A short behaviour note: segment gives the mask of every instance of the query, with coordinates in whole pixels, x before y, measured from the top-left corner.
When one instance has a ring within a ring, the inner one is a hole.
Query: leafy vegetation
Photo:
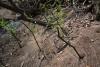
[[[52,13],[53,13],[53,15],[51,14],[45,17],[47,18],[45,19],[49,20],[47,22],[48,26],[52,26],[50,27],[55,30],[57,26],[58,28],[59,24],[61,26],[63,26],[64,22],[64,14],[62,10],[58,11],[57,10],[56,8]],[[55,17],[54,18],[54,16],[55,16]]]
[[[58,26],[61,25],[61,27],[64,23],[64,12],[62,11],[61,2],[60,0],[55,0],[55,2],[53,4],[49,3],[53,0],[50,0],[48,1],[43,4],[41,4],[41,10],[45,12],[44,18],[45,18],[48,28],[49,27],[53,29],[54,29]],[[59,22],[58,23],[58,21],[59,21]]]
[[[7,31],[10,35],[10,36],[14,37],[18,44],[21,49],[22,47],[20,43],[21,42],[19,38],[17,38],[16,33],[16,28],[13,26],[15,25],[13,25],[9,22],[3,19],[0,19],[0,28],[4,29],[5,31],[6,29],[6,33]]]
[[[15,27],[12,25],[7,21],[3,19],[0,19],[0,28],[2,28],[6,30],[8,32],[12,31],[14,34],[16,32]]]

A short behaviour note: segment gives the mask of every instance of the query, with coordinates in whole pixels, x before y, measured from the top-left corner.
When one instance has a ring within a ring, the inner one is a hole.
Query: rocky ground
[[[69,13],[69,17],[73,16],[71,17],[73,18],[67,18],[65,22],[64,28],[67,32],[68,28],[71,32],[70,35],[69,35],[71,39],[70,38],[71,45],[73,45],[77,50],[81,56],[84,56],[84,58],[80,60],[79,59],[79,58],[75,51],[69,46],[66,47],[66,48],[59,52],[59,49],[63,47],[66,44],[60,40],[57,36],[57,33],[52,31],[53,30],[49,30],[45,32],[45,28],[41,26],[36,25],[34,30],[33,26],[34,27],[35,26],[30,23],[25,22],[33,31],[40,47],[43,50],[41,51],[40,51],[35,40],[34,41],[34,37],[27,28],[23,25],[22,24],[18,27],[16,35],[21,41],[22,48],[19,48],[17,41],[11,36],[7,33],[0,34],[0,62],[1,62],[7,67],[99,67],[100,65],[100,30],[100,22],[96,21],[90,21],[92,17],[91,14],[86,14],[82,15],[74,16],[73,11],[70,11]],[[5,14],[8,16],[10,15]],[[21,22],[23,22],[22,20]],[[1,14],[0,15],[1,17]]]

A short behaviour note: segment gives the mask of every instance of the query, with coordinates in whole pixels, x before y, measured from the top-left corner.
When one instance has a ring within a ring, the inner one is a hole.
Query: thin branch
[[[40,52],[43,52],[44,57],[48,60],[41,48],[36,38],[34,33],[33,32],[25,23],[21,22],[31,33],[33,36],[36,43],[38,47]]]
[[[14,9],[13,7],[3,3],[0,1],[0,6],[9,10],[14,11],[14,12],[23,14],[23,11],[19,10],[18,11],[15,7]]]
[[[37,45],[40,51],[42,51],[40,46],[39,45],[39,44],[34,34],[30,28],[23,22],[21,22],[31,33],[32,34]]]
[[[79,57],[79,59],[83,59],[83,56],[81,56],[73,45],[71,45],[69,41],[64,40],[60,35],[59,28],[57,28],[58,36],[62,41],[66,43],[66,45],[64,45],[64,46],[61,50],[65,48],[65,46],[66,48],[68,44],[70,47],[72,47]],[[59,22],[55,17],[55,16],[52,11],[50,11],[53,16],[56,20],[60,28],[65,35],[67,34],[69,33],[63,31],[66,31],[60,26]],[[69,35],[67,35],[67,36],[68,36]]]
[[[83,4],[84,6],[87,0],[84,0]]]
[[[11,31],[10,30],[11,35],[15,38],[20,48],[22,48],[21,41],[20,39],[16,37],[15,33],[14,33]]]
[[[58,36],[62,41],[66,43],[66,45],[64,46],[62,50],[68,46],[72,47],[76,53],[78,55],[79,59],[83,59],[84,57],[85,56],[81,56],[73,45],[71,45],[69,41],[64,40],[60,35],[59,29],[57,27]]]
[[[7,9],[17,13],[20,13],[21,15],[22,16],[18,17],[18,20],[21,20],[28,21],[28,22],[40,25],[45,27],[46,26],[47,26],[46,22],[38,20],[36,20],[32,19],[32,20],[27,18],[24,14],[23,10],[19,10],[19,9],[13,7],[3,3],[0,1],[0,6]],[[37,23],[35,23],[35,22],[36,22]]]

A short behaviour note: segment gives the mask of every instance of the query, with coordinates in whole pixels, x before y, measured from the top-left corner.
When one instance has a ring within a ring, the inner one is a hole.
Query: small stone
[[[91,42],[94,42],[93,38],[92,40],[91,38]]]
[[[12,53],[9,54],[12,55]]]
[[[8,66],[11,65],[7,63],[5,66]]]

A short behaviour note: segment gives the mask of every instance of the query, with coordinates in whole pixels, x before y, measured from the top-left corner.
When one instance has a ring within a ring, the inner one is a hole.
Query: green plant
[[[61,9],[59,12],[56,8],[52,13],[54,14],[52,16],[52,14],[47,16],[48,22],[47,21],[48,26],[52,26],[50,27],[55,30],[57,26],[58,28],[60,24],[61,27],[63,27],[64,23],[64,13]]]
[[[15,28],[7,21],[3,19],[0,19],[0,28],[2,28],[6,30],[8,32],[12,31],[14,34],[16,32]]]
[[[2,28],[6,30],[10,35],[11,36],[13,36],[17,42],[20,48],[22,48],[22,45],[19,43],[21,42],[19,38],[17,38],[16,33],[16,28],[11,24],[9,24],[11,23],[3,19],[0,19],[0,28]]]
[[[0,28],[2,28],[7,25],[7,21],[6,21],[2,19],[0,19]]]
[[[53,0],[48,0],[50,1],[45,2],[45,4],[41,4],[41,10],[45,12],[45,13],[44,17],[47,23],[47,26],[53,29],[54,30],[56,30],[56,26],[57,27],[61,26],[62,27],[64,23],[64,13],[62,9],[60,0],[55,0],[53,4],[54,5],[56,6],[52,8],[52,4],[48,3],[52,1]]]
[[[44,6],[43,9],[44,7],[45,11],[49,12],[49,15],[45,16],[44,16],[47,22],[47,25],[57,32],[58,38],[62,40],[62,41],[66,43],[65,44],[61,49],[61,51],[68,46],[69,46],[74,49],[74,50],[77,54],[79,57],[79,59],[83,59],[83,56],[81,56],[73,45],[71,45],[70,40],[68,37],[69,35],[68,36],[69,32],[65,32],[67,31],[63,28],[64,22],[64,13],[61,9],[61,8],[60,4],[57,4],[55,8],[49,9],[49,8]],[[68,38],[67,42],[64,37],[67,37]],[[52,9],[53,9],[53,10],[52,11]]]

